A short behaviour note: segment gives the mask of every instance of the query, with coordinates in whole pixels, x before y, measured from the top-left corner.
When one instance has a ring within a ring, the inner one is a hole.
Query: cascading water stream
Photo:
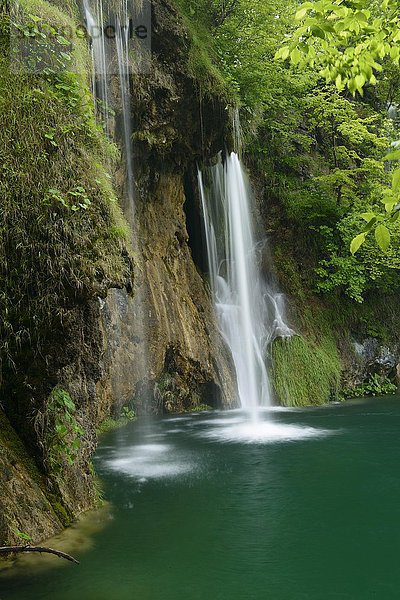
[[[110,135],[109,112],[110,107],[108,90],[110,86],[109,75],[109,60],[104,31],[105,26],[103,5],[101,0],[97,0],[93,3],[93,8],[89,5],[89,0],[83,0],[83,9],[85,17],[87,30],[91,41],[92,71],[92,89],[94,97],[101,102],[102,117],[107,135]]]
[[[127,192],[129,200],[131,217],[133,216],[134,206],[134,180],[133,157],[131,137],[132,133],[130,88],[129,81],[130,68],[129,47],[129,32],[130,6],[128,0],[121,0],[118,10],[114,12],[106,7],[102,0],[83,0],[83,7],[87,27],[91,40],[91,49],[93,61],[93,89],[95,98],[101,102],[102,116],[107,134],[110,135],[110,113],[112,108],[112,102],[109,91],[111,87],[112,75],[117,68],[118,81],[123,124],[123,141],[126,166]],[[107,36],[106,32],[110,26],[115,35]]]
[[[253,421],[257,421],[260,407],[272,405],[272,396],[266,364],[268,345],[276,336],[289,337],[294,333],[285,323],[283,295],[277,292],[272,282],[268,283],[263,279],[259,265],[260,245],[256,243],[253,228],[250,203],[251,193],[248,182],[237,155],[233,152],[223,164],[221,160],[213,167],[198,175],[203,211],[212,291],[219,327],[233,357],[242,408],[249,412]]]
[[[129,21],[128,0],[123,0],[121,8],[116,18],[116,46],[118,62],[118,69],[121,95],[123,122],[124,140],[126,157],[128,193],[132,210],[134,206],[134,183],[133,160],[133,151],[131,137],[132,133],[131,112],[130,91],[129,72],[130,74],[129,63]]]

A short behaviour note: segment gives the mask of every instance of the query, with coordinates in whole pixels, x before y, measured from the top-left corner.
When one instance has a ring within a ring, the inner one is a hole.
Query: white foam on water
[[[322,438],[332,434],[332,431],[305,426],[283,424],[265,421],[266,422],[243,422],[239,424],[235,423],[225,426],[212,429],[201,433],[201,437],[225,443],[266,444],[293,442],[313,438]]]
[[[166,431],[167,434],[184,433],[186,430],[182,428],[176,428],[167,430]]]
[[[276,406],[272,406],[267,408],[261,407],[260,410],[262,412],[298,412],[302,410],[301,408],[295,407]]]
[[[105,464],[110,470],[118,472],[134,478],[143,483],[150,479],[170,478],[185,474],[195,470],[196,464],[185,457],[176,452],[172,445],[160,444],[143,444],[132,446],[114,458],[107,460]]]
[[[140,445],[136,445],[129,448],[129,452],[133,451],[135,453],[139,453],[139,454],[143,453],[144,455],[148,453],[161,453],[168,452],[171,448],[171,446],[167,444],[144,444]]]
[[[238,424],[243,422],[243,419],[239,417],[237,418],[232,418],[228,417],[226,418],[216,418],[218,419],[212,418],[203,420],[196,423],[196,425],[207,425],[209,424],[214,426],[225,425]]]

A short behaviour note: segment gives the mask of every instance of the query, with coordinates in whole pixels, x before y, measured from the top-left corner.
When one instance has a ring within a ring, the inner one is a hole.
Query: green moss
[[[190,43],[188,64],[190,73],[198,82],[200,95],[204,95],[208,93],[215,95],[219,95],[229,103],[238,103],[239,101],[235,91],[222,73],[218,66],[219,61],[212,29],[207,19],[207,15],[200,4],[195,8],[194,4],[185,0],[175,0],[175,4],[182,18],[184,26],[189,35]]]
[[[57,497],[52,495],[48,494],[48,498],[56,515],[64,527],[69,527],[73,521],[73,517],[66,509],[61,503]]]
[[[40,509],[48,512],[51,505],[56,515],[64,526],[70,525],[72,521],[72,515],[63,505],[59,496],[49,491],[49,487],[43,475],[12,427],[3,412],[0,409],[0,470],[4,469],[7,474],[8,465],[18,469],[21,474],[21,483],[26,486],[27,493],[36,489],[32,484],[36,484],[50,504],[43,505],[40,500]],[[15,511],[10,513],[8,508],[6,514],[7,526],[6,530],[2,531],[0,522],[0,537],[7,537],[11,531],[15,533],[18,539],[18,511],[26,512],[27,506],[31,507],[31,497],[25,506],[19,499],[19,503],[15,507]],[[7,475],[2,472],[1,475],[7,479]]]
[[[399,301],[399,294],[375,294],[368,295],[358,311],[359,329],[363,337],[377,337],[383,344],[392,345],[398,345],[398,333],[400,329],[400,313],[398,309]]]
[[[43,477],[39,471],[37,466],[33,459],[28,454],[26,449],[1,409],[0,411],[0,453],[8,456],[12,456],[14,461],[22,467],[29,475],[29,477],[43,489],[45,487]]]
[[[131,410],[127,407],[124,407],[121,415],[117,418],[109,417],[103,421],[97,429],[97,435],[101,435],[110,431],[123,427],[136,419],[135,412]]]
[[[53,27],[58,31],[64,31],[69,33],[73,47],[69,69],[78,74],[82,84],[86,86],[87,74],[91,72],[91,59],[87,50],[87,41],[83,36],[76,36],[77,26],[80,22],[80,16],[78,7],[78,3],[74,0],[65,0],[65,2],[54,0],[52,2],[48,0],[20,0],[18,10],[18,20],[22,23],[30,23],[30,15],[40,19],[39,23],[44,23]]]
[[[49,0],[50,3],[58,8],[63,13],[74,19],[74,21],[79,21],[80,14],[79,13],[79,3],[75,0]]]
[[[277,242],[274,249],[274,255],[279,278],[291,301],[291,313],[294,328],[300,335],[288,340],[277,339],[274,343],[272,351],[273,365],[273,380],[277,396],[281,403],[288,406],[303,406],[324,404],[337,397],[340,390],[341,376],[343,367],[339,353],[339,339],[347,338],[350,332],[351,314],[349,303],[337,297],[331,297],[330,304],[313,293],[311,276],[313,265],[313,246],[312,239],[306,248],[301,235],[297,236],[289,229],[286,233]]]
[[[206,404],[200,404],[196,406],[187,411],[188,412],[195,412],[210,411],[214,409],[210,406]]]
[[[26,72],[13,72],[9,67],[7,42],[0,46],[0,111],[2,118],[2,142],[0,150],[1,177],[0,182],[0,261],[4,267],[0,274],[0,313],[7,316],[0,326],[0,350],[6,363],[14,364],[20,346],[27,343],[39,344],[46,330],[55,328],[71,298],[102,295],[111,283],[123,282],[131,275],[127,250],[128,228],[114,193],[110,176],[105,166],[111,164],[118,154],[116,148],[106,140],[105,135],[94,119],[94,107],[87,79],[89,59],[85,40],[75,42],[70,52],[72,66],[46,75]],[[31,14],[39,15],[43,23],[59,27],[74,27],[75,21],[45,0],[22,0],[20,6],[25,12],[28,25]],[[2,14],[0,31],[9,28],[8,18]],[[85,201],[73,208],[77,190]]]
[[[334,339],[328,336],[321,339],[318,346],[300,335],[289,339],[276,339],[273,345],[272,352],[273,366],[272,370],[274,388],[281,403],[286,406],[302,406],[323,404],[337,397],[340,385],[341,365]]]

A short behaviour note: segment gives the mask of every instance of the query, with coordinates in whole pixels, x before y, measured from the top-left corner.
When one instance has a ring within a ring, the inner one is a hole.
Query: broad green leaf
[[[344,87],[341,74],[339,73],[336,78],[335,82],[336,86],[340,92]]]
[[[295,48],[290,52],[290,56],[292,64],[296,65],[300,62],[302,58],[302,53],[297,49],[299,48]]]
[[[398,150],[396,150],[388,154],[384,157],[384,160],[396,160],[400,159],[400,149]]]
[[[397,199],[392,201],[388,202],[385,203],[385,209],[387,213],[390,213],[398,203]]]
[[[400,185],[400,168],[398,168],[393,172],[392,183],[392,191],[395,193],[399,191]]]
[[[353,95],[354,96],[356,92],[357,88],[357,86],[354,78],[350,78],[347,84],[347,86],[349,90]]]
[[[352,240],[352,241],[350,245],[350,250],[353,255],[354,255],[365,241],[366,237],[366,233],[362,233],[358,235]]]
[[[301,20],[306,16],[309,9],[309,7],[302,7],[296,12],[295,16],[295,20]]]
[[[374,226],[378,221],[379,220],[381,220],[381,217],[378,215],[379,216],[375,216],[370,220],[369,221],[363,229],[362,232],[365,233],[369,233]]]
[[[376,216],[375,213],[371,212],[365,212],[367,213],[363,213],[360,215],[364,221],[365,220],[367,223],[370,222]]]
[[[275,55],[275,60],[282,59],[280,60],[285,60],[289,57],[290,49],[288,46],[284,46],[278,50]]]
[[[306,15],[309,10],[314,7],[313,3],[311,2],[305,2],[305,3],[301,5],[295,16],[296,21],[301,21]]]
[[[378,225],[375,231],[375,237],[378,245],[383,252],[387,252],[388,249],[390,245],[390,233],[388,229],[385,225],[381,224],[379,225]]]
[[[355,83],[359,91],[362,90],[363,87],[366,82],[365,76],[362,74],[360,74],[355,77]]]

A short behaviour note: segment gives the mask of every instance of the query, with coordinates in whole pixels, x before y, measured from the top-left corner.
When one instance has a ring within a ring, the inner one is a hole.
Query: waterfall
[[[90,37],[91,45],[92,67],[92,89],[95,99],[99,101],[103,120],[107,134],[110,135],[109,111],[110,110],[109,93],[110,83],[108,50],[104,33],[105,25],[104,13],[102,0],[94,0],[92,9],[88,0],[83,0],[83,9],[85,17],[87,30]]]
[[[233,144],[235,152],[236,152],[240,160],[242,156],[243,143],[242,134],[242,129],[240,121],[240,116],[239,109],[240,108],[236,107],[233,109],[232,120]]]
[[[94,95],[99,105],[106,132],[110,137],[110,113],[114,107],[110,92],[112,85],[112,75],[118,75],[118,84],[123,124],[123,143],[126,165],[127,192],[130,203],[130,211],[133,212],[134,188],[134,180],[133,157],[131,137],[132,133],[130,87],[129,81],[130,69],[129,47],[130,7],[128,0],[121,0],[117,11],[113,12],[106,7],[102,0],[83,0],[83,8],[87,28],[91,41],[92,65],[93,74],[92,79],[92,87]],[[105,35],[108,29],[112,31],[114,35]]]
[[[217,318],[221,332],[231,352],[235,367],[241,406],[251,414],[253,420],[257,420],[259,407],[272,405],[272,394],[266,364],[268,346],[276,336],[290,337],[294,332],[285,324],[285,309],[284,296],[276,290],[272,277],[266,282],[261,273],[260,260],[263,247],[255,241],[251,211],[251,191],[238,155],[232,152],[223,165],[221,157],[216,165],[198,174],[199,186],[202,203],[212,292]]]
[[[122,6],[116,18],[116,46],[118,62],[118,68],[122,106],[123,124],[125,150],[127,171],[128,194],[133,210],[134,192],[133,152],[131,137],[132,131],[131,115],[130,86],[129,76],[130,72],[129,65],[129,21],[128,0],[122,0]]]

